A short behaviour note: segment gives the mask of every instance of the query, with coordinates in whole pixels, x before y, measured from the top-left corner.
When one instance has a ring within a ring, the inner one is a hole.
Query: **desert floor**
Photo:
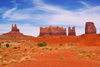
[[[100,67],[100,34],[93,34],[91,35],[74,36],[60,36],[48,37],[26,38],[11,38],[1,37],[0,40],[1,45],[0,52],[0,67]],[[37,46],[37,43],[41,42],[44,41],[49,45],[42,47]],[[8,44],[10,45],[7,49],[6,44]]]

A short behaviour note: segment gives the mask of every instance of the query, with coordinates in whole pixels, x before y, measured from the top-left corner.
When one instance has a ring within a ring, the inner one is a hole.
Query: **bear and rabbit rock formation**
[[[12,30],[10,32],[2,34],[1,36],[26,36],[24,35],[18,31],[20,30],[18,29],[16,23],[13,27],[13,23],[12,26]]]
[[[13,27],[13,23],[12,25],[12,31],[19,32],[19,28],[18,30],[16,23]]]

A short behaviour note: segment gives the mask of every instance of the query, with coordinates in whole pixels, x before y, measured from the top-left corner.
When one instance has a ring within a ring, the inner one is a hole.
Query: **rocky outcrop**
[[[86,22],[85,29],[85,34],[96,34],[96,28],[93,22]]]
[[[62,27],[60,27],[56,26],[58,27],[52,26],[48,26],[50,27],[44,27],[46,28],[40,27],[40,36],[39,34],[40,37],[47,36],[55,36],[66,35],[66,27],[65,29]]]
[[[75,27],[76,26],[72,27],[72,30],[69,26],[68,29],[68,36],[76,36]]]
[[[13,23],[12,25],[12,31],[19,32],[19,28],[18,30],[16,23],[13,27]]]
[[[24,35],[18,31],[20,30],[18,29],[16,23],[13,27],[13,23],[12,26],[12,30],[10,32],[2,34],[1,36],[26,36]]]

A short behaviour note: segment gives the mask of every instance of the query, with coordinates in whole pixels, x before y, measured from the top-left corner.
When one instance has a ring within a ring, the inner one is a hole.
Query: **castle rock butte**
[[[13,23],[12,26],[12,30],[10,32],[2,34],[1,36],[26,36],[24,35],[18,31],[20,30],[18,29],[16,23],[13,27]]]
[[[68,36],[76,36],[75,27],[76,26],[72,27],[72,30],[69,26],[68,29]]]
[[[58,27],[52,26],[48,26],[50,27],[44,27],[46,28],[40,27],[40,33],[39,37],[43,37],[54,36],[59,36],[66,35],[66,28],[60,27],[56,26]]]
[[[93,22],[86,22],[85,29],[85,34],[96,34],[96,28]]]

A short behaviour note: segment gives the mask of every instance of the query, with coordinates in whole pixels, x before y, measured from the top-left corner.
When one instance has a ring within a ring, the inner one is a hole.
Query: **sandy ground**
[[[0,52],[0,67],[100,67],[100,37],[99,33],[98,35],[93,34],[91,35],[75,36],[61,36],[51,37],[35,38],[0,38],[1,45]],[[38,43],[43,41],[46,41],[48,45],[45,47],[38,47],[37,44]],[[10,47],[5,47],[5,43],[6,44],[9,43],[10,45]],[[63,44],[62,46],[59,44]],[[16,47],[18,48],[15,48]]]

